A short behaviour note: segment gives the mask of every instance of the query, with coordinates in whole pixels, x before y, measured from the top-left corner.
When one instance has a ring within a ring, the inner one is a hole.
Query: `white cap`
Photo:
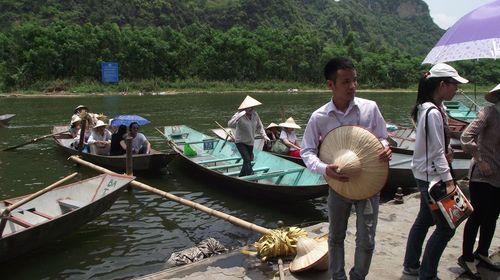
[[[439,63],[435,65],[429,70],[430,75],[426,78],[439,77],[448,77],[452,78],[458,82],[463,84],[469,82],[468,80],[460,76],[456,70],[457,69],[455,69],[449,65],[444,63]]]

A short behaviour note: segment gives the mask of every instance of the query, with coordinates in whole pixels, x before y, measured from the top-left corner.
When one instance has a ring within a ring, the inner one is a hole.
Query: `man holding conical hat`
[[[327,63],[324,69],[324,74],[327,84],[333,95],[330,101],[312,113],[304,133],[302,144],[301,156],[307,166],[311,171],[325,175],[334,182],[348,182],[353,175],[349,175],[338,170],[338,165],[323,162],[318,156],[318,148],[320,144],[320,139],[324,139],[331,130],[343,126],[359,126],[374,134],[382,143],[377,160],[386,163],[390,160],[391,152],[386,141],[387,135],[386,125],[377,105],[374,101],[364,99],[356,97],[357,79],[357,72],[352,62],[345,58],[334,58]],[[377,222],[379,205],[379,193],[368,198],[359,200],[346,198],[330,188],[328,197],[329,231],[328,245],[329,249],[329,267],[332,279],[347,279],[344,266],[344,244],[349,216],[353,205],[355,206],[357,223],[356,244],[354,265],[349,273],[350,279],[364,279],[368,273],[375,245],[375,234]]]
[[[280,140],[289,148],[288,155],[291,156],[296,157],[300,157],[300,151],[301,147],[295,132],[295,129],[300,129],[300,126],[296,124],[293,118],[289,117],[285,122],[279,124],[279,126],[283,128],[280,134]]]
[[[251,163],[253,159],[253,150],[255,135],[257,131],[266,141],[270,140],[265,133],[263,125],[254,107],[261,105],[262,103],[247,95],[246,97],[239,107],[238,110],[228,122],[228,126],[235,129],[235,143],[243,159],[243,165],[239,177],[253,174],[252,164]]]

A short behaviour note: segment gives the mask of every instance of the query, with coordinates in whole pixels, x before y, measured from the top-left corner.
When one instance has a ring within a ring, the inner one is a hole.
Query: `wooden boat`
[[[3,114],[5,115],[0,115],[0,127],[8,127],[9,125],[10,120],[16,115],[14,114]]]
[[[460,101],[443,101],[444,106],[445,105],[448,116],[452,117],[452,118],[468,122],[477,118],[477,111],[472,108],[467,106]]]
[[[109,209],[119,196],[122,189],[134,178],[129,176],[104,174],[75,183],[59,187],[45,193],[40,196],[13,210],[7,218],[6,226],[0,236],[0,262],[5,261],[30,251],[42,245],[67,234],[97,217]],[[0,201],[0,211],[25,197],[25,196]]]
[[[174,154],[167,154],[151,149],[151,154],[133,154],[133,171],[149,171],[158,170],[166,166],[169,161],[173,158]],[[97,155],[88,153],[82,153],[82,159],[96,164],[105,167],[111,168],[117,170],[125,170],[126,164],[126,155],[114,156]],[[77,155],[78,151],[71,145],[73,143],[73,139],[69,133],[62,133],[53,137],[56,144],[66,155]],[[55,126],[53,129],[53,133],[63,132],[67,130],[68,126]]]
[[[291,161],[300,165],[305,166],[305,165],[301,157],[298,157],[290,156],[286,154],[275,153],[270,151],[265,151],[267,152],[274,155]],[[232,132],[234,136],[234,132],[233,129],[229,128],[225,128],[226,131],[220,128],[216,129],[212,129],[212,131],[215,135],[221,139],[225,140],[227,136],[226,130],[227,131],[232,131]],[[255,144],[260,150],[262,150],[264,146],[264,142],[262,138],[259,136],[260,137],[256,137]],[[233,141],[231,137],[227,137],[228,141]]]
[[[405,188],[412,187],[416,187],[416,184],[411,168],[412,155],[413,151],[404,150],[402,151],[393,149],[392,158],[390,162],[390,172],[386,186],[392,188],[400,187]],[[470,163],[470,159],[463,158],[459,158],[455,157],[452,163],[452,167],[454,171],[455,177],[456,179],[460,179],[467,176],[469,169]]]
[[[254,148],[253,175],[238,177],[242,164],[242,159],[234,143],[205,135],[184,125],[164,127],[164,134],[171,146],[175,150],[186,165],[195,170],[197,175],[203,175],[210,178],[224,186],[229,188],[232,192],[236,191],[258,197],[262,199],[268,198],[273,199],[307,199],[327,195],[328,186],[322,175],[313,173],[303,166]],[[187,156],[183,150],[189,151],[189,146],[197,155]]]

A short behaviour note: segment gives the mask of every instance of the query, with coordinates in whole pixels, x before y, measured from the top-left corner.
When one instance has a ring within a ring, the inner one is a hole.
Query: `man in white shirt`
[[[332,129],[345,125],[357,125],[370,131],[383,143],[385,148],[380,152],[379,159],[383,161],[389,161],[391,157],[391,151],[386,140],[387,136],[386,124],[378,108],[377,104],[373,101],[355,97],[357,85],[357,72],[351,61],[345,58],[334,58],[327,63],[324,69],[324,73],[328,87],[333,92],[333,97],[329,102],[318,109],[312,114],[305,130],[302,143],[301,155],[306,165],[311,171],[325,175],[342,182],[350,181],[348,175],[336,172],[337,166],[322,162],[318,156],[318,149],[320,142]],[[349,274],[351,279],[364,279],[368,273],[375,244],[375,234],[378,215],[379,194],[364,200],[351,200],[341,196],[330,188],[328,200],[329,218],[329,267],[332,279],[347,279],[344,266],[344,241],[346,234],[348,220],[353,205],[355,206],[357,217],[356,247],[354,265]]]

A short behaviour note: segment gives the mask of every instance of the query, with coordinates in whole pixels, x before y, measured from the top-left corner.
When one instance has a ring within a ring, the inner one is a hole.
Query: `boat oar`
[[[290,256],[296,254],[296,247],[297,239],[307,235],[307,232],[300,228],[296,227],[281,228],[272,230],[254,224],[231,215],[212,209],[201,204],[190,201],[152,187],[140,182],[134,180],[130,182],[133,187],[156,194],[203,212],[215,217],[220,218],[238,226],[245,228],[264,235],[254,244],[259,254],[264,261],[269,258],[280,256]],[[103,173],[112,174],[118,174],[114,172],[86,161],[76,156],[71,156],[70,159],[79,164]]]
[[[35,138],[27,142],[14,146],[3,149],[2,151],[7,151],[15,149],[23,146],[37,142],[41,140],[49,137],[54,136],[65,133],[67,133],[70,131],[61,131],[63,132],[59,132],[42,136]]]
[[[232,141],[235,142],[235,140],[234,136],[233,136],[231,131],[228,132],[225,128],[216,121],[214,122],[226,133],[226,137],[223,144],[222,145],[220,149],[221,150],[223,149],[227,142],[229,137],[232,138]]]
[[[1,221],[0,222],[0,236],[1,236],[6,223],[6,219],[13,210],[17,208],[50,191],[57,187],[58,187],[65,182],[73,178],[78,175],[78,171],[65,177],[43,189],[30,195],[29,196],[22,199],[9,206],[3,210],[0,216]]]
[[[178,148],[177,148],[175,143],[171,140],[169,140],[167,136],[159,129],[156,126],[155,128],[156,130],[167,139],[167,141],[166,139],[168,145],[175,151],[176,150],[178,150]]]

